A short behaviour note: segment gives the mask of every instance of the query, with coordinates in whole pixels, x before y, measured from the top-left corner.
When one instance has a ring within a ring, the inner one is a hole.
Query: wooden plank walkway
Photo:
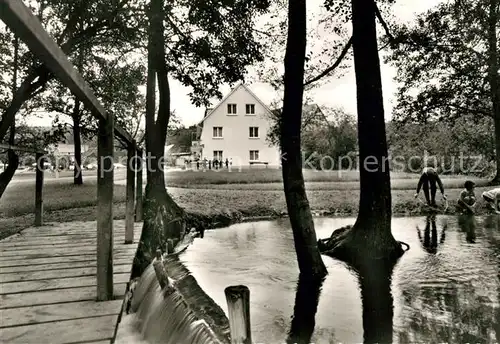
[[[96,302],[96,261],[97,226],[95,222],[73,222],[58,224],[50,224],[40,227],[27,229],[18,234],[0,241],[0,343],[35,343],[39,344],[86,343],[109,343],[114,340],[115,330],[122,310],[123,298],[130,275],[142,228],[142,223],[135,223],[134,244],[124,245],[125,221],[114,221],[113,277],[115,299],[111,301]]]

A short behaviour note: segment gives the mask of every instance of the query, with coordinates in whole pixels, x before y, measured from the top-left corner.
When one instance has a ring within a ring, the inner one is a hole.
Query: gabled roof
[[[235,91],[241,87],[242,87],[256,100],[261,104],[268,113],[271,113],[271,111],[267,105],[260,100],[260,98],[255,95],[243,82],[239,82],[215,107],[211,109],[209,108],[206,109],[205,115],[203,119],[200,123],[200,125],[218,109]]]

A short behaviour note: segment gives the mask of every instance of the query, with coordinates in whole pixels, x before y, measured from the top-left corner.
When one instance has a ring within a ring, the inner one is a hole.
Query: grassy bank
[[[211,227],[224,226],[247,217],[262,216],[278,216],[286,213],[286,205],[281,184],[281,170],[249,170],[241,172],[174,172],[167,175],[168,191],[179,204],[191,214],[193,223]],[[356,172],[346,173],[342,179],[338,179],[339,174],[335,172],[326,173],[306,171],[306,184],[309,201],[314,213],[318,215],[332,215],[355,216],[358,208],[359,192],[358,176]],[[90,221],[95,220],[96,208],[96,181],[87,181],[84,185],[76,186],[67,180],[47,182],[44,188],[44,218],[45,222]],[[34,224],[34,182],[11,184],[0,201],[0,239]],[[393,213],[397,216],[422,214],[422,204],[413,198],[415,188],[418,180],[415,175],[393,174],[392,193]],[[463,186],[464,177],[455,176],[443,178],[449,201],[448,213],[454,213],[456,209],[456,201]],[[124,218],[125,186],[115,185],[115,219]],[[487,213],[480,195],[489,188],[481,186],[486,184],[487,180],[476,180],[479,186],[476,190],[478,214]],[[230,175],[229,183],[222,183],[224,175]],[[203,177],[197,179],[193,174]],[[420,199],[425,199],[421,193]]]

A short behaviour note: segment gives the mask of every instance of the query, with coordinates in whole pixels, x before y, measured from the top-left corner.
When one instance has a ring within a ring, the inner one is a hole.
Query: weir
[[[239,286],[226,288],[231,324],[237,324],[230,329],[229,321],[224,312],[214,300],[203,291],[189,271],[178,259],[178,252],[164,256],[158,255],[139,278],[131,282],[124,304],[122,321],[118,329],[115,343],[166,343],[200,344],[211,343],[219,344],[240,343],[246,343],[251,339],[250,322],[245,322],[242,332],[241,320],[249,315],[248,302],[243,301],[247,307],[241,307],[241,303],[236,301],[240,290],[246,289],[246,294],[242,297],[248,301],[248,288]]]
[[[181,294],[176,289],[169,293],[167,288],[161,289],[152,264],[151,264],[137,282],[133,294],[131,301],[126,307],[130,307],[128,310],[131,314],[127,316],[132,317],[129,322],[144,341],[151,343],[184,343],[188,344],[219,343],[223,343],[209,327],[203,319],[199,319],[189,307]]]

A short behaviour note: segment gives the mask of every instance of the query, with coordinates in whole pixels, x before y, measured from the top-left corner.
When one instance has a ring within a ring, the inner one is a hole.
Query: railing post
[[[250,312],[250,305],[249,301],[250,297],[250,292],[247,286],[240,285],[238,286],[230,286],[225,289],[225,294],[228,307],[228,315],[230,327],[231,343],[234,344],[252,344],[251,337]]]
[[[36,153],[36,175],[35,198],[35,226],[43,226],[43,191],[44,169],[44,157],[42,153]]]
[[[113,197],[114,137],[114,118],[109,114],[107,120],[99,119],[98,152],[97,203],[97,301],[104,301],[113,299]]]
[[[134,216],[135,208],[134,210],[135,194],[135,168],[134,164],[135,156],[135,148],[130,144],[127,150],[127,162],[126,185],[126,211],[125,238],[125,244],[129,244],[133,243],[134,239]]]
[[[143,166],[142,162],[143,154],[139,149],[136,153],[136,175],[137,179],[136,188],[136,200],[135,221],[140,223],[143,219],[143,170]]]

